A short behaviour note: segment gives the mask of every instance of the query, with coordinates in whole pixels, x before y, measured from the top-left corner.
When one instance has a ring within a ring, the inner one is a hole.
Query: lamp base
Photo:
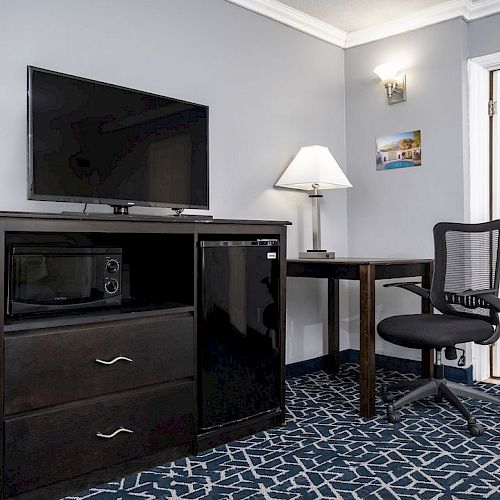
[[[335,252],[331,251],[321,250],[308,250],[305,252],[299,252],[299,258],[302,259],[335,259]]]

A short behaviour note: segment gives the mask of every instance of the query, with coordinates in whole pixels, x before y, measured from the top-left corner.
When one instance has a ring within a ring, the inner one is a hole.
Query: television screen
[[[148,206],[162,206],[176,208],[208,208],[208,107],[178,100],[31,67],[28,69],[29,147],[29,198],[41,200],[72,201],[118,205],[134,204]]]

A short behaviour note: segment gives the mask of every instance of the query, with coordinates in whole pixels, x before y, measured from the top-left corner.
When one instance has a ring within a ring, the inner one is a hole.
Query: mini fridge
[[[279,254],[279,240],[258,239],[243,241],[200,241],[200,269],[201,289],[198,334],[198,370],[199,426],[201,432],[209,431],[225,425],[277,410],[280,406],[281,377],[280,372],[279,281],[280,277]]]

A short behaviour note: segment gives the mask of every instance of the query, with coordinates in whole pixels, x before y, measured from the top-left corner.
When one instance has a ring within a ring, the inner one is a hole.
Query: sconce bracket
[[[407,75],[403,74],[401,79],[393,89],[392,94],[387,96],[389,105],[395,104],[406,101],[407,96],[406,91],[406,76]]]

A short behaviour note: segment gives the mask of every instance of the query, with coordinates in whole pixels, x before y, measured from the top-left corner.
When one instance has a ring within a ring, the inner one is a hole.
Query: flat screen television
[[[28,66],[28,199],[109,204],[118,207],[135,205],[180,208],[208,209],[208,107],[175,99]]]

